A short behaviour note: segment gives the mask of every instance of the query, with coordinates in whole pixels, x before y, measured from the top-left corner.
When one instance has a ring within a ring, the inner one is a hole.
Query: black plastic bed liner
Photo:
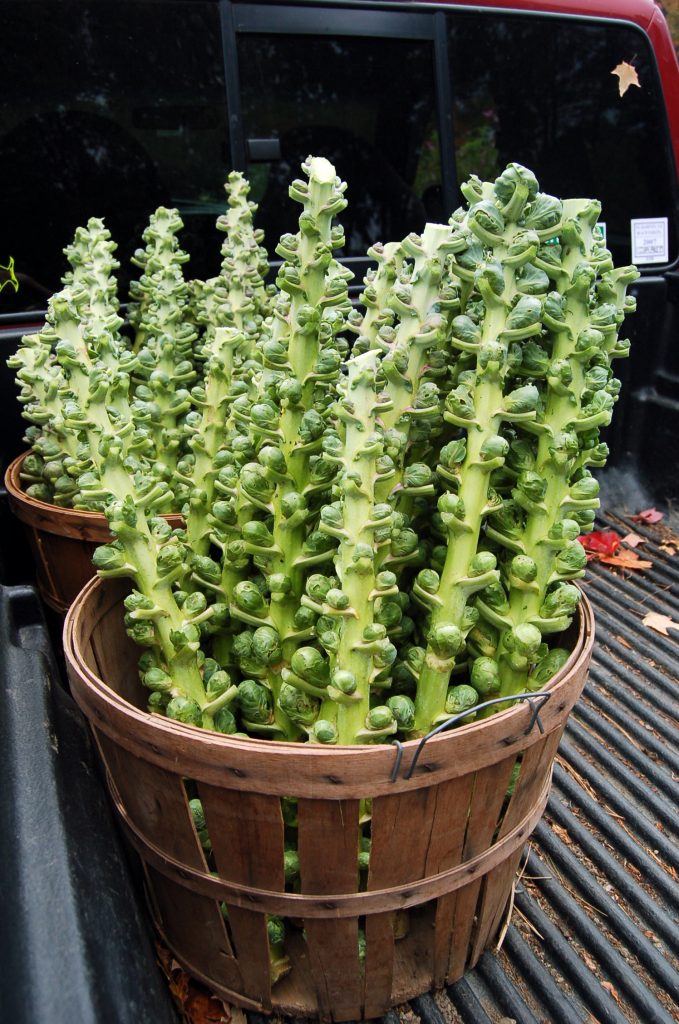
[[[390,1011],[382,1024],[530,1024],[591,1022],[669,1024],[679,1021],[679,896],[678,871],[679,734],[676,723],[679,658],[679,632],[660,635],[641,623],[647,612],[656,611],[679,623],[679,551],[673,556],[662,527],[645,527],[612,513],[602,517],[601,528],[641,534],[647,541],[639,550],[654,565],[648,570],[625,573],[592,563],[585,584],[597,615],[597,644],[587,688],[570,721],[557,758],[552,796],[516,887],[513,913],[498,954],[488,955],[458,984]],[[163,1024],[179,1021],[158,965],[134,867],[121,847],[81,716],[64,690],[40,605],[31,586],[0,586],[0,759],[4,794],[0,803],[2,884],[0,1020],[20,1024]],[[271,1019],[248,1013],[250,1024]]]

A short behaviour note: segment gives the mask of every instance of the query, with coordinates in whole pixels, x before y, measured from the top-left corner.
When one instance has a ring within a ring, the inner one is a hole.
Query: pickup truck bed
[[[597,615],[597,641],[590,679],[560,746],[547,814],[533,836],[523,873],[517,882],[513,913],[498,955],[486,954],[477,968],[448,990],[425,996],[387,1014],[382,1024],[534,1024],[584,1022],[674,1024],[679,1002],[679,908],[677,822],[679,735],[676,730],[678,633],[662,636],[641,623],[650,610],[679,621],[679,554],[673,555],[667,519],[658,527],[644,527],[611,510],[602,516],[601,528],[644,536],[643,557],[654,563],[649,570],[623,572],[592,563],[585,584]],[[0,588],[0,764],[6,796],[1,806],[0,858],[3,862],[0,1019],[15,1024],[166,1024],[180,1020],[156,960],[135,863],[119,838],[82,717],[64,688],[63,677],[39,600],[30,582],[17,582],[5,567]],[[266,1018],[248,1013],[249,1024],[264,1024]]]

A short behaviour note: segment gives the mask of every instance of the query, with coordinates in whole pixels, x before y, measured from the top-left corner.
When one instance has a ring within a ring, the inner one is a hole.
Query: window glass
[[[570,197],[592,196],[601,200],[608,244],[619,264],[631,261],[630,220],[669,216],[669,260],[677,256],[674,184],[668,136],[652,53],[647,38],[633,27],[605,22],[587,24],[568,19],[459,12],[450,18],[449,40],[458,175],[461,182],[473,171],[483,178],[495,177],[510,161],[518,161],[535,171],[543,191]],[[637,70],[641,88],[631,86],[621,98],[613,69],[623,61],[632,62]]]
[[[152,3],[123,0],[80,0],[0,2],[3,59],[0,65],[0,264],[12,255],[20,282],[18,295],[5,287],[0,310],[44,308],[67,266],[61,250],[71,241],[75,228],[92,216],[103,217],[118,245],[122,280],[129,275],[129,260],[151,212],[159,205],[177,206],[185,223],[181,244],[192,256],[186,272],[191,276],[210,275],[217,271],[221,238],[213,226],[218,212],[225,208],[223,183],[231,165],[218,5],[205,2]]]
[[[300,175],[300,164],[310,154],[328,158],[348,185],[348,209],[340,216],[347,236],[346,256],[362,256],[374,241],[398,240],[412,230],[420,230],[426,220],[442,217],[440,164],[432,46],[431,42],[378,38],[243,34],[239,37],[238,50],[243,125],[246,139],[275,139],[280,152],[273,159],[259,163],[251,162],[247,171],[253,183],[253,196],[260,204],[260,220],[271,246],[284,231],[293,230],[300,210],[286,195],[290,181]]]

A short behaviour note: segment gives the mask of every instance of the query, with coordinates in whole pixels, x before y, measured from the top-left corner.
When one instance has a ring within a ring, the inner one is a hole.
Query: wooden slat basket
[[[24,525],[35,563],[37,584],[41,596],[47,605],[63,617],[80,590],[95,574],[91,559],[96,548],[111,541],[107,519],[103,514],[67,509],[31,498],[24,492],[20,475],[23,461],[28,453],[23,453],[8,466],[4,478],[11,510]],[[183,523],[180,515],[167,517],[174,527]]]
[[[74,696],[90,721],[107,770],[111,792],[126,831],[143,860],[155,924],[180,963],[222,997],[248,1009],[342,1021],[380,1016],[391,1006],[459,978],[491,944],[502,922],[525,841],[541,816],[548,797],[553,759],[568,715],[584,686],[593,640],[592,611],[585,597],[572,638],[573,654],[551,685],[551,697],[540,711],[540,728],[530,728],[532,709],[523,703],[490,718],[434,737],[423,748],[412,778],[406,778],[418,741],[406,742],[397,781],[391,781],[396,755],[395,746],[337,747],[230,738],[145,713],[145,697],[137,673],[138,650],[125,635],[120,604],[124,589],[116,582],[92,581],[77,599],[66,620],[65,649]],[[284,871],[285,826],[281,800],[297,797],[300,881],[296,891],[286,891]],[[290,972],[272,986],[267,928],[268,914],[284,917]],[[216,871],[209,869],[189,810],[190,792],[202,799]],[[359,819],[368,807],[372,819],[369,869],[360,887],[357,865]],[[518,760],[520,768],[510,796],[506,794]]]

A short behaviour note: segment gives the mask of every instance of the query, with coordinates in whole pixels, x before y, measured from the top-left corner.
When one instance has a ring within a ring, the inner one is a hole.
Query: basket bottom
[[[505,920],[515,873],[512,871],[506,893],[497,909],[497,927],[482,948],[476,951],[472,960],[451,957],[457,964],[445,978],[436,980],[432,974],[432,938],[435,928],[436,904],[428,904],[408,910],[408,933],[394,944],[392,989],[388,1003],[370,1007],[369,992],[360,1019],[353,1013],[319,1014],[319,995],[315,989],[307,946],[300,926],[286,935],[286,951],[292,966],[292,970],[273,986],[271,1000],[258,1001],[247,997],[239,990],[220,983],[216,979],[220,972],[214,969],[206,973],[194,962],[195,942],[192,935],[180,935],[167,929],[156,900],[163,885],[155,871],[149,879],[156,899],[148,892],[151,916],[158,936],[184,970],[224,1001],[248,1011],[307,1019],[341,1021],[376,1019],[393,1007],[460,979],[467,970],[472,969],[483,951],[491,945]],[[479,883],[471,883],[478,890],[473,894],[478,898]]]

